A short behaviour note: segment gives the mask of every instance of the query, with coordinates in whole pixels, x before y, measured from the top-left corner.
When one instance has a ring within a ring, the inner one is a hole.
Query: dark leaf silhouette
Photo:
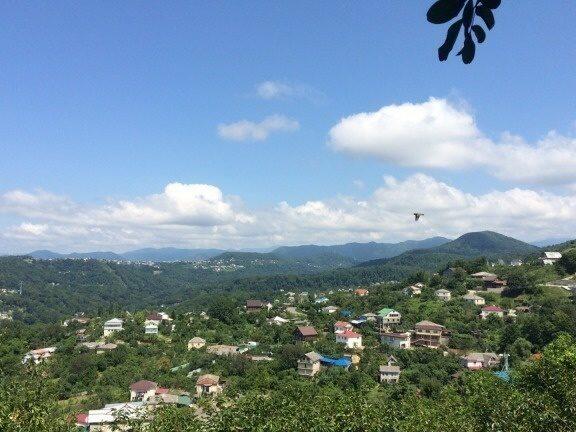
[[[443,45],[438,48],[438,54],[440,61],[445,61],[452,50],[462,25],[462,20],[458,20],[451,25],[448,29],[446,39]]]
[[[486,34],[484,30],[481,26],[477,25],[473,25],[472,28],[473,32],[474,32],[477,39],[478,43],[483,43],[486,37]]]
[[[475,54],[475,44],[470,34],[467,34],[465,38],[463,49],[457,54],[462,56],[462,59],[465,64],[468,64],[472,62],[474,58]]]
[[[501,0],[480,0],[482,4],[491,9],[495,9],[499,7],[501,3]]]
[[[486,6],[482,5],[478,5],[476,8],[476,14],[482,18],[486,25],[489,30],[492,29],[495,23],[495,19],[491,9]]]
[[[430,7],[427,13],[427,19],[430,23],[437,24],[442,24],[447,22],[456,17],[459,13],[464,5],[466,0],[438,0]]]
[[[463,23],[466,30],[468,31],[468,30],[472,24],[472,22],[474,14],[474,5],[473,0],[468,0],[464,9],[463,16]]]

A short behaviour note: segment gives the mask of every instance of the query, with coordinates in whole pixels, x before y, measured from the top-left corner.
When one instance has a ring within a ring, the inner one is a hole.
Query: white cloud
[[[329,131],[329,145],[335,150],[359,156],[374,157],[383,161],[410,167],[456,169],[483,167],[499,179],[525,183],[537,183],[560,184],[576,181],[576,139],[567,137],[551,132],[541,140],[532,145],[505,132],[498,143],[488,139],[479,129],[473,116],[464,108],[455,106],[444,99],[430,98],[427,102],[416,104],[409,103],[386,106],[375,112],[360,113],[342,119]]]
[[[318,102],[324,97],[319,91],[307,85],[301,84],[290,83],[279,81],[265,81],[256,85],[256,92],[257,96],[265,100],[280,99],[307,99],[313,102]]]
[[[269,246],[273,244],[332,244],[353,241],[393,241],[424,238],[437,235],[454,237],[470,231],[494,230],[523,239],[534,240],[544,238],[573,237],[576,230],[576,191],[563,195],[521,188],[478,194],[473,194],[424,174],[416,174],[403,179],[384,177],[382,184],[367,197],[341,196],[292,204],[285,201],[265,209],[245,209],[239,198],[226,196],[214,185],[171,183],[160,193],[129,200],[118,200],[96,205],[87,205],[45,192],[9,191],[0,196],[0,213],[16,219],[15,225],[0,227],[0,249],[21,252],[42,248],[64,251],[111,250],[124,250],[147,246],[218,247],[236,248]],[[416,210],[426,215],[417,224],[411,214]]]
[[[218,133],[221,138],[237,141],[259,141],[266,140],[271,133],[283,131],[287,132],[294,131],[299,129],[299,122],[281,115],[273,115],[267,117],[259,123],[252,122],[247,120],[243,120],[229,124],[220,124],[218,127]]]

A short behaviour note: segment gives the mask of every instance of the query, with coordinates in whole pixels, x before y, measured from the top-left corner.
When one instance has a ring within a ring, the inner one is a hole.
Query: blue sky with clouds
[[[575,185],[576,147],[575,7],[570,0],[550,2],[544,12],[540,1],[504,2],[496,12],[496,24],[469,67],[453,57],[441,64],[435,55],[447,28],[426,23],[427,2],[386,1],[353,3],[336,1],[166,3],[120,2],[24,2],[4,4],[0,16],[0,148],[0,251],[23,251],[41,246],[59,250],[126,249],[142,246],[212,246],[239,247],[308,242],[328,243],[355,240],[395,240],[439,234],[452,236],[472,229],[496,229],[528,240],[576,233],[573,221]],[[415,227],[402,219],[416,206],[428,212],[427,222]],[[406,204],[401,207],[389,200],[390,195]]]

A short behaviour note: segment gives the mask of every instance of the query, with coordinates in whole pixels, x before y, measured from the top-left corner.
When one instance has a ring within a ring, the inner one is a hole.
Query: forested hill
[[[399,255],[407,251],[433,247],[441,245],[450,241],[450,240],[443,237],[435,237],[422,240],[410,240],[397,243],[378,243],[374,242],[364,243],[349,243],[341,245],[320,246],[316,245],[288,246],[278,248],[272,251],[275,255],[282,257],[306,259],[329,255],[339,256],[347,258],[352,261],[360,262],[377,259],[388,258]]]
[[[491,231],[467,233],[452,241],[432,248],[410,251],[390,259],[368,261],[359,265],[363,267],[376,266],[412,266],[432,270],[453,260],[474,258],[483,256],[489,259],[508,259],[521,258],[539,252],[540,248],[510,237]]]

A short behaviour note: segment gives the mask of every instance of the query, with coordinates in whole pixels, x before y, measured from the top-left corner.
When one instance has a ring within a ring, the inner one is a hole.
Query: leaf
[[[484,30],[481,26],[477,25],[473,25],[472,28],[473,32],[474,32],[477,39],[478,43],[483,43],[486,37],[486,34]]]
[[[474,58],[475,54],[475,44],[470,34],[467,34],[465,38],[464,45],[463,47],[457,55],[461,55],[464,64],[468,64],[472,62]]]
[[[427,13],[427,19],[430,23],[437,24],[442,24],[447,22],[456,17],[460,12],[464,5],[466,0],[438,0],[430,7]]]
[[[501,0],[480,0],[481,3],[487,7],[491,9],[496,9],[500,6],[501,2]]]
[[[448,57],[449,54],[452,50],[462,25],[462,20],[458,20],[451,25],[448,30],[445,41],[442,46],[438,47],[438,55],[440,61],[445,61]]]
[[[474,15],[474,9],[473,0],[468,0],[464,9],[463,16],[463,21],[464,27],[468,30],[472,24],[472,20]]]
[[[487,7],[483,5],[480,5],[476,7],[476,14],[482,18],[489,30],[490,30],[494,27],[495,21],[494,16],[491,10]]]

